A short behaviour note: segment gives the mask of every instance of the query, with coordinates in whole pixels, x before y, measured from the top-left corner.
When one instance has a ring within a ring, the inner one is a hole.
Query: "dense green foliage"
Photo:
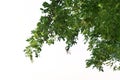
[[[44,16],[41,16],[40,20],[37,24],[37,26],[32,32],[32,36],[28,39],[26,40],[29,42],[29,46],[26,47],[25,52],[28,57],[32,60],[35,55],[37,58],[41,50],[43,44],[46,43],[50,45],[51,44],[55,44],[53,43],[57,40],[62,40],[66,42],[66,50],[68,51],[70,47],[77,43],[78,36],[79,34],[83,34],[85,38],[85,42],[89,43],[88,50],[91,51],[91,58],[86,60],[86,63],[87,67],[93,66],[94,69],[94,67],[101,71],[103,71],[103,66],[106,65],[111,67],[115,70],[120,69],[120,22],[120,0],[49,0],[51,1],[50,3],[44,2],[43,4],[43,8],[41,8],[42,12],[43,12]]]

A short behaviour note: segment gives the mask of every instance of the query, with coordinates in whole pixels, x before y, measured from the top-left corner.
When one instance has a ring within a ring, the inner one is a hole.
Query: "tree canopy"
[[[68,51],[73,45],[77,43],[78,35],[80,34],[84,35],[85,43],[88,43],[88,50],[91,51],[91,58],[86,60],[86,66],[88,67],[93,66],[91,67],[96,68],[100,71],[103,71],[104,65],[106,66],[106,65],[111,67],[115,70],[119,70],[120,68],[120,0],[50,0],[50,3],[46,2],[43,3],[43,8],[40,8],[42,11],[43,16],[40,17],[40,21],[37,23],[37,27],[33,30],[31,31],[32,33],[31,37],[28,39],[26,40],[30,43],[29,44],[24,50],[26,55],[27,55],[32,61],[34,56],[37,57],[38,57],[44,43],[46,43],[50,45],[54,43],[57,39],[58,41],[62,40],[66,42],[66,51]]]

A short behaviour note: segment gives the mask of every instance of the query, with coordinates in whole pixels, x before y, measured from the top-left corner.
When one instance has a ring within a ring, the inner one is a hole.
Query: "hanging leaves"
[[[49,0],[51,1],[50,3],[44,2],[43,4],[43,8],[41,8],[42,12],[43,12],[44,16],[41,16],[40,20],[37,24],[37,26],[32,32],[32,36],[28,39],[26,40],[29,42],[29,46],[25,49],[26,56],[27,55],[32,61],[34,53],[35,54],[37,58],[41,50],[43,44],[46,43],[50,45],[55,43],[54,42],[57,40],[62,40],[66,42],[66,50],[69,51],[70,47],[77,43],[77,38],[79,34],[83,34],[86,42],[89,44],[87,49],[91,51],[91,58],[86,60],[86,63],[87,67],[93,66],[93,68],[96,68],[101,71],[105,70],[103,68],[104,64],[105,65],[112,67],[110,66],[112,66],[114,70],[119,69],[120,69],[120,63],[119,65],[120,59],[120,1],[118,0]],[[109,61],[109,65],[108,65],[108,61]]]

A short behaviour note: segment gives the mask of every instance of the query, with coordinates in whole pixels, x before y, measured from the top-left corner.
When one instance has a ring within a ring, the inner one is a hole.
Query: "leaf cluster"
[[[78,36],[79,34],[83,34],[86,42],[89,44],[88,49],[90,52],[91,50],[91,58],[86,60],[86,63],[87,67],[93,66],[93,68],[97,68],[98,70],[103,71],[103,66],[106,65],[112,67],[113,67],[114,70],[120,69],[120,34],[120,1],[118,0],[49,0],[51,1],[50,3],[46,2],[43,3],[43,8],[41,8],[42,11],[44,15],[45,16],[41,16],[40,20],[37,24],[37,26],[32,32],[32,36],[28,39],[26,40],[29,42],[29,46],[26,47],[25,52],[28,57],[30,57],[31,60],[33,60],[33,56],[35,52],[35,56],[38,57],[42,47],[44,43],[46,43],[50,45],[55,43],[54,42],[57,40],[62,40],[66,42],[66,50],[68,51],[73,45],[77,43]]]

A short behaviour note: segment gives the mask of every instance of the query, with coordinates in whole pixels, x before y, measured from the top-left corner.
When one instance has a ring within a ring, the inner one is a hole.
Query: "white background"
[[[90,52],[86,51],[87,47],[83,44],[83,40],[82,36],[79,36],[79,39],[78,44],[71,48],[71,55],[67,54],[64,48],[66,43],[62,42],[56,42],[55,45],[47,46],[49,45],[44,45],[43,49],[41,53],[40,57],[41,58],[35,59],[34,64],[30,62],[29,58],[26,58],[23,51],[28,42],[24,41],[29,37],[31,32],[30,31],[36,27],[36,23],[38,22],[41,15],[40,8],[43,0],[1,0],[0,3],[0,80],[119,80],[119,76],[120,72],[118,71],[113,72],[110,68],[106,68],[104,72],[99,72],[98,70],[89,68],[85,68],[85,59],[89,58],[89,56]]]

